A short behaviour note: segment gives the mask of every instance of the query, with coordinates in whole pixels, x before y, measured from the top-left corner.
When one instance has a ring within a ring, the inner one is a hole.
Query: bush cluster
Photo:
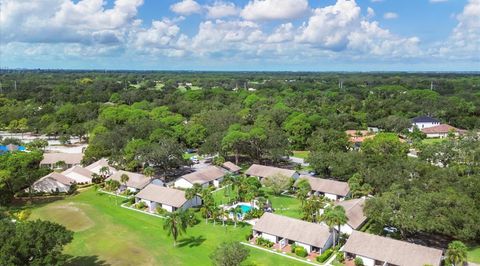
[[[332,249],[328,249],[324,251],[321,255],[316,258],[317,261],[321,263],[325,262],[328,258],[332,255],[333,251]]]

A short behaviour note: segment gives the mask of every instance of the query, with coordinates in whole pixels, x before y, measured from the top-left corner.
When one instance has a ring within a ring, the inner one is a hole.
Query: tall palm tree
[[[104,166],[100,168],[99,171],[99,172],[103,179],[104,178],[105,178],[110,175],[110,171],[109,167],[105,166]]]
[[[120,178],[121,183],[126,187],[127,185],[128,180],[129,182],[129,176],[126,174],[122,174]]]
[[[311,222],[318,222],[319,212],[325,205],[325,198],[323,197],[318,196],[314,196],[309,199],[307,199],[305,203],[302,207],[303,216],[302,219]]]
[[[295,185],[296,189],[296,196],[301,202],[302,207],[308,197],[310,192],[311,192],[311,187],[309,182],[307,179],[301,178],[303,179],[299,179]]]
[[[338,226],[338,232],[340,232],[340,226],[346,224],[346,223],[348,219],[346,215],[345,210],[342,206],[336,206],[332,208],[330,205],[329,207],[325,208],[322,218],[323,220],[332,231],[333,235],[333,246],[335,249],[336,241],[336,237],[335,226]]]
[[[463,265],[466,261],[467,263],[467,247],[460,241],[452,241],[448,246],[448,248],[446,254],[446,262],[454,266],[461,265]]]
[[[236,206],[235,208],[231,209],[230,210],[230,211],[233,215],[233,219],[235,224],[235,228],[236,226],[237,228],[238,216],[242,214],[242,211],[240,206]]]
[[[230,210],[229,210],[225,208],[221,208],[220,211],[222,219],[222,225],[225,226],[225,220],[229,220]]]
[[[173,237],[174,241],[174,247],[176,246],[176,242],[179,236],[186,232],[186,230],[188,226],[188,218],[185,211],[181,210],[178,210],[167,214],[164,222],[163,229],[167,231],[167,235]]]
[[[188,200],[192,199],[202,191],[202,186],[200,184],[196,183],[193,186],[193,187],[186,189],[185,194],[185,198]]]

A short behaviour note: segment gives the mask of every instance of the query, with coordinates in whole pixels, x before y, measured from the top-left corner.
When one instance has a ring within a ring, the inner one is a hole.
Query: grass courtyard
[[[467,254],[468,261],[476,263],[480,263],[480,246],[477,246],[469,248],[468,255]]]
[[[251,226],[226,226],[207,224],[202,219],[198,225],[187,229],[187,234],[180,237],[177,247],[173,247],[173,241],[162,228],[163,223],[162,219],[119,207],[121,199],[104,194],[97,193],[91,188],[77,195],[69,198],[33,208],[31,219],[42,219],[57,222],[64,225],[75,232],[73,242],[66,246],[65,253],[76,257],[69,265],[212,265],[209,256],[219,243],[230,240],[243,241],[250,232]],[[304,265],[302,263],[249,247],[250,255],[244,265]]]

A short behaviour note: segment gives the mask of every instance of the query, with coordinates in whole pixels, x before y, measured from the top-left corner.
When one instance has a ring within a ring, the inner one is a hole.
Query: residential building
[[[334,205],[342,206],[345,210],[347,218],[347,223],[340,227],[340,232],[350,235],[354,230],[358,230],[364,225],[367,220],[367,218],[364,213],[364,209],[366,198],[358,198],[360,199],[355,199],[340,201],[335,203]]]
[[[214,187],[219,187],[222,180],[226,173],[226,172],[218,167],[214,166],[208,166],[208,167],[195,171],[195,172],[184,175],[177,179],[174,184],[175,187],[184,188],[191,188],[195,184],[199,184],[203,187],[207,187],[211,185],[216,186]]]
[[[376,133],[371,131],[365,130],[346,130],[345,132],[349,138],[349,141],[354,144],[358,146],[362,143],[367,139],[369,139],[375,137]]]
[[[277,175],[283,175],[296,179],[300,176],[299,175],[295,170],[292,170],[280,168],[269,166],[254,164],[252,164],[247,170],[245,173],[248,176],[254,176],[260,178],[258,179],[262,179],[266,177],[271,177]]]
[[[350,189],[348,183],[334,180],[318,178],[305,175],[299,177],[305,179],[309,182],[313,195],[322,195],[332,200],[342,200],[350,194]]]
[[[196,196],[188,201],[185,197],[185,192],[181,190],[170,188],[165,187],[160,185],[153,184],[149,184],[138,193],[135,197],[137,202],[143,201],[147,205],[150,212],[153,212],[159,208],[165,209],[166,211],[171,212],[175,211],[179,209],[187,209],[191,207],[198,206],[202,204],[201,197]]]
[[[44,152],[42,161],[40,162],[40,166],[47,167],[53,169],[57,167],[57,163],[60,162],[64,162],[66,166],[66,168],[69,168],[73,166],[80,165],[83,157],[83,153],[45,153]]]
[[[460,135],[465,133],[467,131],[460,129],[456,128],[447,124],[441,124],[439,125],[422,129],[421,131],[425,134],[426,134],[427,138],[445,138],[449,136],[449,134],[452,134],[456,136]]]
[[[314,252],[320,254],[330,247],[333,243],[333,237],[328,227],[323,224],[312,223],[288,217],[266,212],[262,216],[255,224],[253,227],[253,236],[257,238],[260,237],[268,240],[279,245],[280,250],[287,245],[296,244],[294,245],[304,247],[308,253]]]
[[[94,173],[84,168],[77,165],[70,168],[62,172],[61,174],[75,181],[75,182],[80,184],[85,183],[91,183],[92,181],[93,175]]]
[[[345,254],[345,258],[361,258],[365,266],[387,265],[408,266],[422,266],[426,265],[439,266],[441,265],[443,251],[442,250],[419,245],[384,237],[357,231],[353,231],[343,248]]]
[[[225,169],[229,172],[234,174],[238,174],[240,172],[241,168],[235,164],[229,161],[226,162],[222,164],[222,166]]]
[[[53,193],[58,192],[62,192],[64,193],[70,190],[71,185],[75,183],[75,180],[56,172],[52,172],[36,181],[30,188],[35,192]]]
[[[151,182],[152,182],[152,179],[142,174],[120,170],[108,178],[107,177],[106,181],[110,180],[114,180],[119,181],[121,185],[119,190],[123,190],[127,189],[134,193],[139,191],[145,187]],[[124,173],[125,174],[129,177],[127,182],[124,185],[121,181],[121,177]]]
[[[88,170],[99,175],[103,173],[100,172],[103,167],[107,167],[109,171],[109,174],[107,175],[111,175],[114,174],[117,170],[109,165],[107,159],[103,158],[85,167]]]
[[[440,121],[434,118],[427,116],[418,116],[420,117],[416,117],[411,120],[412,124],[412,126],[409,131],[413,131],[414,128],[418,128],[420,130],[427,128],[433,127],[439,125],[440,125]]]

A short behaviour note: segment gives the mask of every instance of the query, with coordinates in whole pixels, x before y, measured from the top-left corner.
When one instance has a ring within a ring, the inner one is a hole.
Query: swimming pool
[[[244,214],[250,211],[251,211],[252,207],[248,205],[237,205],[240,206],[241,210],[242,213]]]

